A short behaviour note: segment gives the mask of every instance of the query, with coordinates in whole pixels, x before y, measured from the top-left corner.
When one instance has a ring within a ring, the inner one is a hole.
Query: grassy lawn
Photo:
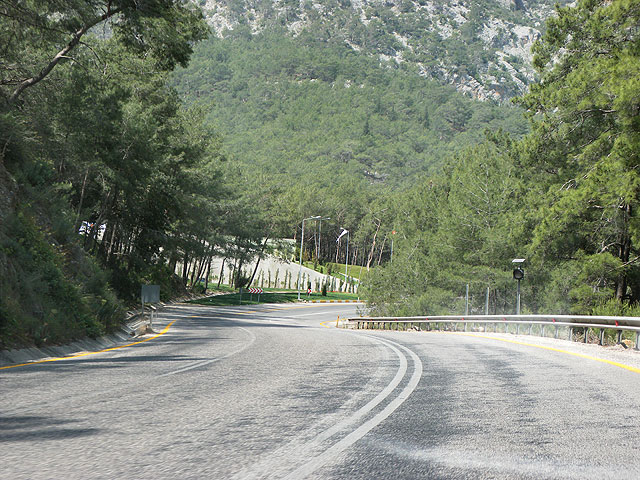
[[[224,294],[212,296],[207,298],[189,301],[189,303],[212,306],[224,306],[239,305],[241,300],[243,305],[254,304],[258,304],[258,294],[251,295],[244,291],[242,295],[242,301],[239,293]],[[264,293],[260,295],[260,303],[284,303],[297,302],[298,297],[296,291],[269,291],[266,288]],[[303,292],[301,292],[301,300],[328,300],[358,300],[358,294],[342,293],[328,293],[327,296],[323,296],[319,293],[314,293],[309,297]]]

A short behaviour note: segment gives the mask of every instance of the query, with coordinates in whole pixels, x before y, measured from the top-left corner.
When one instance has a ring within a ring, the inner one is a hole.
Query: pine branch
[[[75,32],[72,38],[66,46],[56,54],[54,58],[36,75],[21,82],[9,98],[8,102],[10,105],[14,103],[22,93],[26,89],[35,85],[45,78],[61,60],[68,57],[68,53],[78,45],[83,35],[93,27],[98,24],[121,12],[121,8],[113,10],[109,8],[104,14],[90,22]]]

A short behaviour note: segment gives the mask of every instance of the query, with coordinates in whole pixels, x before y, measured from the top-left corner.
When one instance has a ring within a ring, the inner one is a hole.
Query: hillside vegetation
[[[450,85],[476,99],[504,101],[525,92],[527,87],[535,78],[530,48],[544,30],[544,23],[553,13],[554,6],[568,4],[569,0],[463,0],[451,1],[429,0],[303,0],[199,0],[209,23],[213,26],[217,35],[225,38],[238,32],[263,33],[280,28],[290,36],[301,40],[312,39],[318,43],[332,43],[392,66],[400,66],[427,78]]]
[[[63,342],[85,336],[96,336],[116,329],[124,319],[124,307],[138,297],[141,283],[161,283],[165,297],[184,289],[184,282],[173,274],[172,264],[203,251],[204,238],[214,234],[224,191],[220,186],[219,164],[222,160],[215,138],[206,138],[198,123],[198,112],[185,112],[174,93],[166,85],[167,72],[188,61],[191,43],[205,36],[207,29],[200,14],[177,1],[159,0],[144,8],[132,1],[54,2],[36,0],[23,3],[5,2],[0,7],[0,180],[0,348]],[[99,36],[88,31],[99,26],[113,34]]]
[[[463,312],[466,283],[471,285],[472,313],[483,312],[487,288],[490,294],[490,312],[514,313],[515,282],[511,277],[511,259],[526,258],[523,286],[523,311],[551,313],[639,314],[640,293],[640,260],[638,220],[640,147],[640,38],[637,27],[640,17],[640,1],[582,1],[574,8],[559,9],[557,18],[549,20],[545,37],[535,47],[535,64],[542,79],[519,101],[527,110],[534,130],[520,142],[499,134],[490,134],[485,142],[457,154],[440,175],[419,183],[414,189],[395,197],[387,228],[400,230],[393,262],[370,278],[369,300],[377,312],[413,314]]]
[[[274,181],[288,186],[301,183],[335,187],[337,183],[361,180],[398,187],[440,166],[447,155],[481,140],[485,129],[508,131],[518,138],[527,132],[527,125],[520,111],[512,107],[474,101],[447,87],[391,64],[382,64],[376,59],[358,53],[338,42],[321,42],[303,33],[293,40],[284,29],[275,29],[254,36],[237,28],[224,39],[212,37],[198,45],[188,67],[173,74],[175,86],[186,102],[205,106],[208,112],[205,121],[223,136],[226,150],[258,178],[264,172]]]
[[[640,1],[579,1],[575,7],[561,8],[547,23],[533,53],[539,80],[513,105],[475,101],[395,55],[357,47],[364,38],[383,49],[395,32],[403,35],[403,13],[417,21],[438,2],[358,2],[351,12],[346,2],[330,1],[319,22],[309,22],[320,2],[256,2],[253,14],[236,2],[184,2],[180,0],[105,0],[66,2],[31,1],[0,3],[0,222],[0,348],[65,341],[112,330],[123,320],[125,308],[138,300],[141,283],[161,284],[164,299],[193,287],[202,288],[214,256],[224,258],[225,276],[236,289],[252,282],[252,261],[277,249],[278,239],[295,237],[295,256],[322,266],[330,262],[362,267],[362,291],[374,312],[394,315],[460,312],[466,284],[470,284],[473,313],[481,312],[489,288],[491,312],[512,313],[515,286],[511,276],[511,258],[526,257],[523,296],[523,311],[627,314],[636,312],[640,296],[639,203],[640,101]],[[211,36],[196,3],[212,9],[214,3],[234,10],[236,21],[221,38]],[[531,22],[534,17],[512,5],[536,6],[547,2],[508,2],[480,11],[476,26],[492,23],[497,10]],[[462,29],[472,9],[458,2],[434,11]],[[354,14],[368,27],[349,39],[339,21]],[[407,25],[413,41],[430,35],[431,29]],[[488,47],[478,40],[469,47],[474,56]],[[303,251],[299,251],[302,219],[306,219]],[[450,47],[439,57],[453,62]]]

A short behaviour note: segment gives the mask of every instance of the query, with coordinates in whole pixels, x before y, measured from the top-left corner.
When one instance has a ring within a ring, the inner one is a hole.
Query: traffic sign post
[[[251,300],[253,294],[256,293],[258,294],[258,297],[257,301],[259,304],[260,300],[260,294],[264,293],[262,288],[250,288],[248,289],[251,295]]]
[[[141,288],[142,317],[144,320],[144,311],[145,303],[156,303],[160,302],[160,285],[142,285]],[[151,310],[149,327],[151,330],[153,323],[153,307]]]

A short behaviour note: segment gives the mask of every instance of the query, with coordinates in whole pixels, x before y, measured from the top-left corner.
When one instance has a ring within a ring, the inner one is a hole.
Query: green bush
[[[640,317],[640,304],[631,304],[627,302],[621,302],[615,298],[604,301],[602,301],[593,307],[591,311],[591,315],[602,316],[613,316],[636,317]]]
[[[31,345],[57,344],[85,337],[96,337],[118,328],[123,318],[123,309],[108,285],[105,276],[92,259],[73,243],[62,246],[56,243],[34,217],[20,210],[5,217],[5,222],[0,227],[0,325],[0,348],[14,348]]]

